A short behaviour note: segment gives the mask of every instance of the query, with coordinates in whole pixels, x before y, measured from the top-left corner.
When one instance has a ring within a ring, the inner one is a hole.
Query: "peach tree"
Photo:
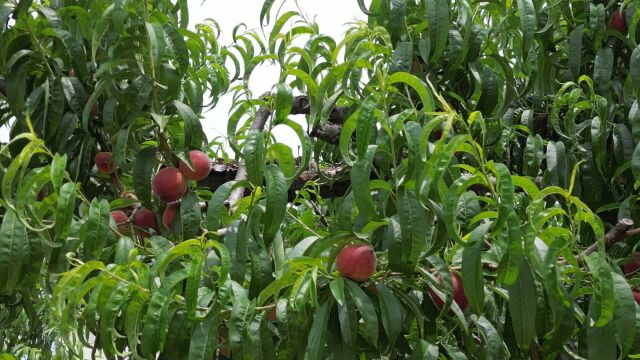
[[[0,150],[0,354],[0,358],[70,359],[99,354],[108,359],[502,359],[614,359],[640,356],[639,257],[636,251],[640,170],[640,58],[638,1],[504,0],[357,0],[366,20],[352,23],[342,38],[334,39],[300,11],[285,11],[276,0],[261,2],[260,29],[234,28],[231,42],[223,45],[215,19],[190,27],[187,0],[13,0],[0,2],[0,122],[10,133]],[[253,94],[250,75],[259,71],[277,71],[278,80],[267,94]],[[227,119],[204,120],[203,114],[224,95],[233,99]],[[201,122],[218,121],[228,124],[225,139],[207,139]],[[273,134],[284,128],[301,145],[295,150]]]

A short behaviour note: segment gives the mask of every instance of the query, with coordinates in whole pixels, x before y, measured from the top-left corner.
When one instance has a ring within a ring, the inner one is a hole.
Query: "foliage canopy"
[[[640,352],[638,279],[620,268],[635,256],[638,189],[640,182],[640,50],[639,1],[531,0],[357,0],[368,21],[351,24],[343,39],[333,39],[296,11],[280,12],[276,0],[263,1],[261,19],[265,31],[235,27],[231,44],[219,44],[219,30],[214,20],[190,29],[187,0],[13,0],[0,2],[0,124],[10,126],[10,141],[0,148],[0,351],[22,358],[79,358],[87,347],[112,359],[210,359],[216,356],[253,359],[378,359],[623,358]],[[116,224],[109,213],[119,209],[132,218],[143,207],[154,211],[158,225],[167,205],[154,194],[151,180],[161,168],[189,162],[190,150],[203,150],[215,161],[208,178],[190,183],[173,220],[155,230],[130,223]],[[363,282],[350,281],[335,269],[336,258],[345,245],[367,243],[377,252],[377,272]],[[200,115],[225,94],[233,95],[226,140],[205,138]],[[252,94],[248,86],[251,74],[267,63],[275,65],[280,77],[269,94]],[[276,126],[289,128],[300,138],[300,154],[271,135]],[[110,175],[97,171],[93,161],[98,151],[111,152],[118,170]],[[469,308],[453,300],[459,273]]]

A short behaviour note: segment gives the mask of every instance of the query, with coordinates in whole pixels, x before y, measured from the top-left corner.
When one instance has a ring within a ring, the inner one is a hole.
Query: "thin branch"
[[[619,220],[609,232],[605,235],[604,240],[605,248],[608,248],[617,242],[629,237],[631,237],[640,234],[640,228],[632,229],[630,230],[634,223],[632,219],[624,218]],[[576,260],[578,263],[582,263],[585,257],[594,252],[599,250],[599,244],[596,242],[583,251],[582,253],[576,256]],[[567,263],[565,260],[560,262],[566,265]]]
[[[124,187],[122,183],[116,173],[115,172],[111,174],[110,175],[110,179],[112,183],[118,192],[119,195],[122,196],[124,191]]]

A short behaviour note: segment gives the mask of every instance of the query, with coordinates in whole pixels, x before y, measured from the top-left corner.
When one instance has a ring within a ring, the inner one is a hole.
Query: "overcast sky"
[[[231,43],[231,34],[235,25],[243,23],[250,29],[260,29],[259,16],[263,1],[257,0],[188,0],[190,15],[190,26],[193,30],[195,24],[203,22],[208,18],[214,18],[221,27],[222,33],[220,43],[224,45]],[[345,24],[359,19],[364,19],[364,14],[360,11],[356,0],[299,0],[299,5],[309,18],[315,18],[320,27],[321,32],[331,36],[339,42],[347,28]],[[215,108],[203,114],[202,124],[205,132],[210,141],[217,136],[226,135],[226,127],[229,109],[231,104],[230,95],[221,99]],[[277,80],[277,72],[272,68],[264,66],[254,70],[251,78],[250,89],[255,94],[261,94],[270,90]],[[273,133],[276,137],[290,146],[295,150],[298,141],[294,134],[280,128]],[[293,0],[287,0],[281,11],[297,9]],[[0,141],[6,142],[8,138],[8,129],[3,126],[0,130]],[[276,0],[273,11],[281,4],[281,0]]]

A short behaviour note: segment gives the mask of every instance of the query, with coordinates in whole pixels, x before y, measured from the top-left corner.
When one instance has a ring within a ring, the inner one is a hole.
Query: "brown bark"
[[[293,115],[306,114],[310,114],[310,103],[307,96],[302,95],[294,97],[291,113]],[[346,119],[348,115],[348,107],[339,107],[337,106],[332,108],[328,118],[328,121],[334,124],[343,124]]]
[[[634,223],[632,219],[625,218],[618,220],[618,221],[605,235],[604,239],[605,249],[607,249],[617,242],[633,236],[640,235],[640,228],[631,229]],[[579,254],[574,257],[578,264],[583,264],[585,257],[594,252],[599,250],[599,244],[596,242],[588,247]],[[562,259],[558,262],[563,265],[568,265],[568,261]]]
[[[328,118],[328,121],[318,124],[311,130],[310,135],[316,138],[331,144],[338,144],[339,142],[342,125],[346,120],[349,112],[347,107],[339,107],[337,106],[332,108]],[[303,96],[295,96],[291,112],[292,115],[310,114],[310,104],[307,96],[301,95]]]
[[[349,168],[345,165],[336,165],[323,168],[319,170],[312,168],[306,171],[302,172],[300,176],[292,182],[288,192],[288,197],[289,201],[293,201],[296,196],[296,192],[302,189],[308,181],[314,180],[321,183],[320,190],[320,195],[324,198],[333,198],[343,196],[347,191],[350,186],[350,180],[349,176],[343,173]],[[238,166],[234,164],[223,164],[220,158],[213,166],[209,175],[204,179],[198,182],[199,186],[206,187],[213,191],[223,184],[238,178]],[[240,194],[240,198],[247,195],[243,188]]]
[[[632,229],[630,230],[634,223],[632,219],[624,218],[618,221],[607,233],[604,238],[605,249],[607,249],[617,242],[629,237],[631,237],[640,234],[640,228]],[[577,263],[582,263],[584,258],[585,257],[594,252],[599,250],[599,244],[596,242],[587,248],[580,254],[576,256]],[[566,261],[562,261],[562,263],[566,264]]]

